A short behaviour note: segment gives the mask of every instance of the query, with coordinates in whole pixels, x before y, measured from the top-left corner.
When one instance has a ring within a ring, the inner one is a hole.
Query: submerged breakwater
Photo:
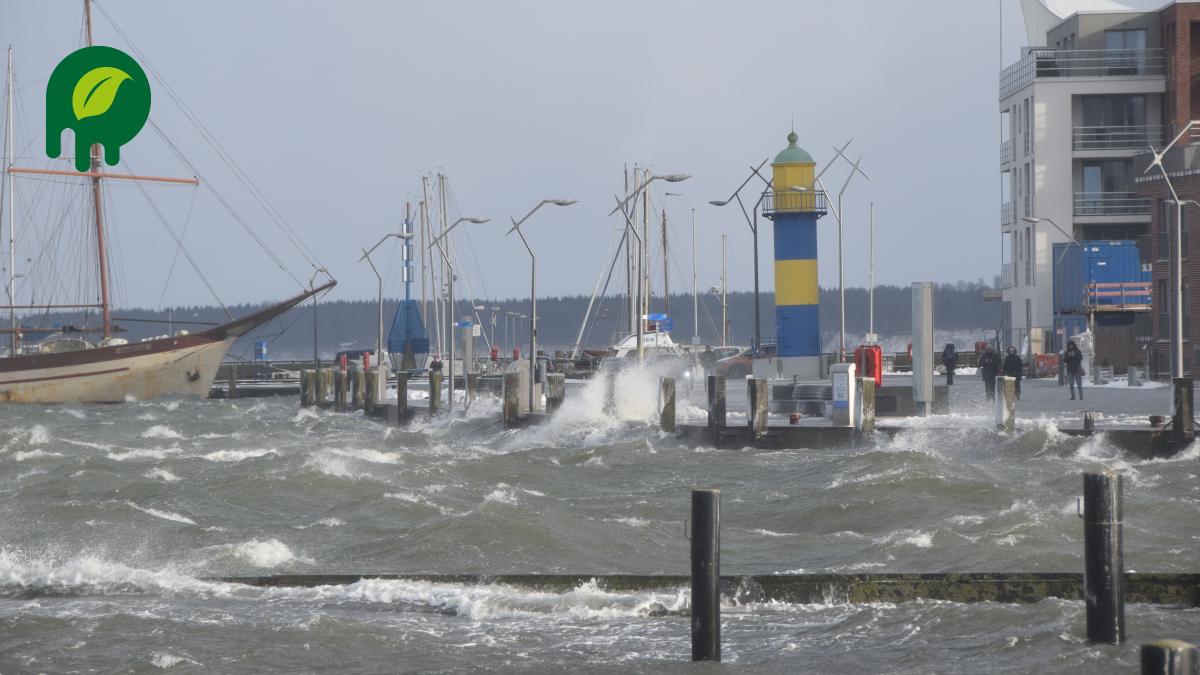
[[[538,591],[505,585],[381,579],[314,588],[259,588],[205,578],[281,574],[687,574],[688,488],[712,485],[722,489],[722,574],[730,575],[951,572],[1081,572],[1083,528],[1075,510],[1083,471],[1112,467],[1125,475],[1125,561],[1131,572],[1197,572],[1199,486],[1196,447],[1168,460],[1130,460],[1099,437],[1069,438],[1048,421],[1018,438],[994,434],[986,409],[966,406],[949,418],[913,420],[909,429],[853,447],[779,451],[690,448],[657,430],[654,383],[630,382],[611,417],[600,386],[573,387],[561,412],[544,426],[501,431],[497,401],[483,399],[464,418],[442,418],[393,429],[352,413],[297,409],[292,398],[224,401],[173,400],[110,406],[0,407],[0,671],[175,668],[184,671],[313,670],[607,669],[657,671],[688,666],[687,590],[611,591],[586,582],[568,591]],[[1200,634],[1200,610],[1130,605],[1130,647],[1096,647],[1083,642],[1083,602],[1057,598],[1030,605],[928,601],[891,604],[740,602],[730,597],[723,611],[724,660],[769,671],[936,670],[953,657],[956,669],[1125,671],[1137,663],[1137,642]],[[680,414],[699,413],[703,392],[680,391]]]

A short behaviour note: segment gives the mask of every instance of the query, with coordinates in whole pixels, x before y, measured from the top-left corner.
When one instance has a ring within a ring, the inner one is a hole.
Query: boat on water
[[[332,278],[320,286],[310,283],[306,291],[240,318],[193,333],[187,331],[134,342],[114,335],[117,330],[112,317],[102,186],[106,179],[136,180],[199,184],[198,179],[177,179],[105,173],[101,166],[100,145],[91,145],[90,172],[18,167],[14,165],[12,48],[8,56],[5,175],[8,200],[8,276],[7,301],[0,309],[9,311],[10,325],[0,333],[7,333],[7,348],[0,358],[0,402],[47,403],[70,402],[122,402],[171,395],[208,396],[219,366],[234,341],[312,297],[337,285]],[[88,302],[69,304],[39,303],[17,304],[15,257],[14,174],[23,174],[78,178],[90,195],[91,234],[95,242],[97,297]],[[84,311],[98,315],[100,326],[75,328],[46,335],[43,328],[25,326],[26,315],[19,324],[17,311],[27,314],[45,312],[44,319],[64,310]],[[86,46],[93,46],[90,0],[84,0]],[[85,337],[98,333],[98,339]]]

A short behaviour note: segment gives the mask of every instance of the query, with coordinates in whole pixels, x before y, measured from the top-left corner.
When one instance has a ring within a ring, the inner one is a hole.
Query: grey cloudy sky
[[[607,216],[626,164],[694,174],[667,203],[679,261],[689,261],[690,209],[696,208],[701,287],[718,283],[720,233],[729,233],[730,283],[735,290],[752,288],[749,232],[739,212],[706,204],[726,197],[756,163],[781,149],[793,118],[800,142],[822,165],[848,137],[874,182],[854,182],[846,194],[847,284],[866,284],[867,202],[876,201],[878,283],[990,279],[997,270],[999,180],[997,90],[1000,3],[994,0],[667,2],[295,2],[267,1],[145,2],[102,0],[95,18],[97,43],[130,50],[104,14],[109,15],[246,171],[339,281],[338,298],[374,297],[375,278],[357,259],[361,248],[398,226],[406,200],[419,200],[420,174],[442,170],[449,176],[458,214],[490,217],[494,222],[469,229],[473,261],[458,241],[476,291],[495,297],[527,296],[527,256],[504,224],[545,197],[575,197],[577,206],[542,210],[526,228],[539,254],[539,290],[544,296],[590,292],[615,220]],[[188,220],[187,244],[225,302],[259,301],[291,294],[298,285],[271,264],[204,188],[152,187],[149,194],[176,229]],[[13,44],[20,87],[18,140],[33,141],[27,156],[42,152],[44,81],[59,59],[82,44],[80,1],[0,1],[0,45]],[[138,190],[123,185],[110,192],[123,278],[122,305],[157,306],[174,248]],[[309,271],[156,83],[151,117],[305,281]],[[126,171],[188,176],[188,172],[149,127],[122,150]],[[836,285],[836,224],[828,215],[820,229],[821,285]],[[209,296],[192,272],[176,271],[167,303],[207,303]],[[1024,41],[1017,0],[1004,0],[1006,64]],[[760,241],[764,289],[772,286],[769,222]],[[690,287],[690,270],[675,269],[672,288]],[[830,188],[846,175],[840,166],[826,174]]]

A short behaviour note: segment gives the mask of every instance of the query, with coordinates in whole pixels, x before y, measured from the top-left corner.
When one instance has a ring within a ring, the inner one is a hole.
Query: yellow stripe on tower
[[[775,302],[776,306],[818,304],[819,298],[817,261],[813,259],[801,259],[797,260],[775,260]]]

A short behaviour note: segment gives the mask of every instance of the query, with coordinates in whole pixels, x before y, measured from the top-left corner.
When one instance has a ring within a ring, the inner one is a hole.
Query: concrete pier
[[[503,375],[502,406],[502,417],[505,428],[512,428],[518,425],[520,402],[521,377],[519,373],[510,372]]]
[[[659,411],[660,430],[669,433],[674,433],[676,429],[676,382],[674,378],[668,377],[662,377],[660,382]]]
[[[566,385],[565,380],[566,376],[561,373],[547,373],[545,376],[546,400],[547,413],[553,413],[561,406],[565,398],[565,393]]]
[[[748,417],[748,425],[752,438],[757,439],[761,438],[767,433],[769,390],[767,380],[758,378],[751,378],[746,380],[749,406]]]

